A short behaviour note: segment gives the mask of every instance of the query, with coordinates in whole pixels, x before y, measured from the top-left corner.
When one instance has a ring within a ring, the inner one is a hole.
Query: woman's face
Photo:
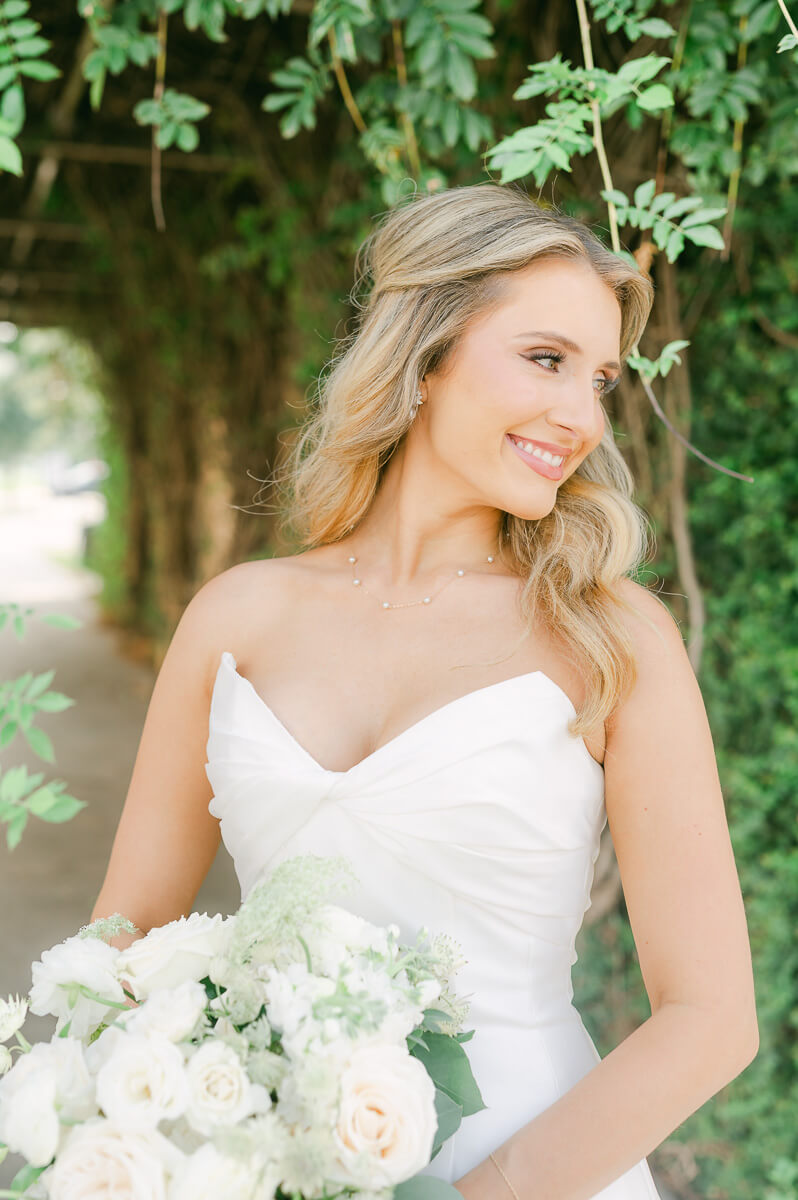
[[[426,375],[421,385],[425,401],[410,431],[427,437],[428,448],[443,467],[461,478],[471,499],[526,519],[540,519],[555,506],[558,487],[602,440],[605,419],[600,403],[620,373],[621,310],[614,293],[586,263],[561,258],[538,261],[508,277],[508,290],[502,305],[467,332],[442,373]]]

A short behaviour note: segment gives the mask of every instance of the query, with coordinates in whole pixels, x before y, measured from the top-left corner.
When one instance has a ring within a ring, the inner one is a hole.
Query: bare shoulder
[[[245,648],[256,642],[266,629],[275,627],[297,594],[308,569],[299,555],[247,561],[232,566],[212,577],[199,587],[185,608],[172,641],[193,648],[194,654],[202,658],[204,680],[209,694],[223,651],[230,651],[238,658]]]
[[[664,602],[654,592],[626,578],[617,588],[623,607],[622,621],[630,642],[635,663],[636,677],[634,684],[620,702],[607,723],[608,746],[614,743],[616,752],[623,746],[640,745],[675,734],[687,722],[706,731],[706,714],[698,682],[688,654],[682,630]]]
[[[678,624],[665,603],[656,593],[628,578],[624,578],[615,587],[624,607],[626,629],[635,645],[635,649],[644,655],[648,649],[655,653],[658,646],[662,650],[663,646],[672,649],[679,646],[684,647],[684,640]]]
[[[651,590],[627,578],[621,581],[616,589],[622,604],[621,620],[631,645],[636,669],[636,683],[616,709],[610,724],[616,723],[619,716],[633,699],[638,703],[643,693],[661,692],[666,688],[681,690],[686,687],[691,691],[697,687],[681,628],[665,603]]]

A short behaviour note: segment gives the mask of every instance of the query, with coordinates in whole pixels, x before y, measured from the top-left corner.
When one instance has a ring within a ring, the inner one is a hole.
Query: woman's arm
[[[563,1096],[507,1140],[494,1154],[521,1200],[588,1200],[657,1147],[691,1114],[746,1067],[758,1052],[758,1034],[752,966],[746,921],[705,707],[678,628],[660,602],[631,580],[623,587],[624,597],[652,620],[661,637],[641,618],[628,618],[638,666],[638,681],[608,723],[605,774],[607,815],[641,969],[652,1015]],[[488,1158],[455,1185],[468,1200],[510,1200],[510,1190]]]
[[[220,838],[219,821],[207,811],[212,792],[205,770],[211,692],[222,649],[220,631],[239,627],[231,616],[252,564],[241,564],[218,575],[201,587],[186,607],[177,626],[154,685],[127,794],[110,855],[107,871],[90,919],[119,912],[134,922],[142,932],[137,935],[121,933],[111,943],[122,949],[154,927],[188,914],[216,853]]]

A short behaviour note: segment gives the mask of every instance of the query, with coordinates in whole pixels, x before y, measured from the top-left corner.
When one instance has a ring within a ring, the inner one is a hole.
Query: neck
[[[493,571],[499,565],[498,538],[502,514],[498,509],[467,501],[456,490],[457,481],[441,475],[440,465],[419,461],[427,452],[419,446],[408,456],[406,440],[391,457],[368,512],[351,536],[352,552],[388,585],[403,585],[432,579],[440,574],[460,568],[471,571],[492,571],[487,556],[494,555]]]

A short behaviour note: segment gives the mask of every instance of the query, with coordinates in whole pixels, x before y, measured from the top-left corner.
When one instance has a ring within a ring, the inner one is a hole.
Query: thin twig
[[[412,171],[416,180],[420,180],[421,166],[418,146],[413,123],[409,113],[403,109],[399,115],[404,128],[408,154]],[[391,22],[392,28],[395,62],[400,89],[404,93],[407,88],[408,78],[401,33],[401,22],[394,17]]]
[[[343,65],[337,49],[337,41],[334,29],[332,25],[327,33],[331,48],[333,69],[346,107],[356,127],[360,133],[366,132],[367,126],[353,97]]]
[[[157,141],[157,134],[160,126],[153,124],[152,132],[151,198],[156,227],[159,232],[164,232],[166,227],[161,190],[161,151]],[[163,9],[159,12],[157,37],[159,47],[156,63],[156,77],[153,97],[157,104],[163,99],[166,63],[167,13]]]
[[[721,261],[728,261],[731,246],[732,230],[737,201],[741,171],[741,158],[743,131],[746,122],[744,118],[737,118],[734,123],[733,144],[733,150],[737,157],[736,162],[730,174],[727,195],[727,212],[725,217],[723,234],[724,246],[721,252]],[[747,43],[741,38],[738,48],[737,66],[739,72],[745,65],[747,54]],[[748,19],[746,15],[741,15],[739,24],[740,34],[744,34]]]

